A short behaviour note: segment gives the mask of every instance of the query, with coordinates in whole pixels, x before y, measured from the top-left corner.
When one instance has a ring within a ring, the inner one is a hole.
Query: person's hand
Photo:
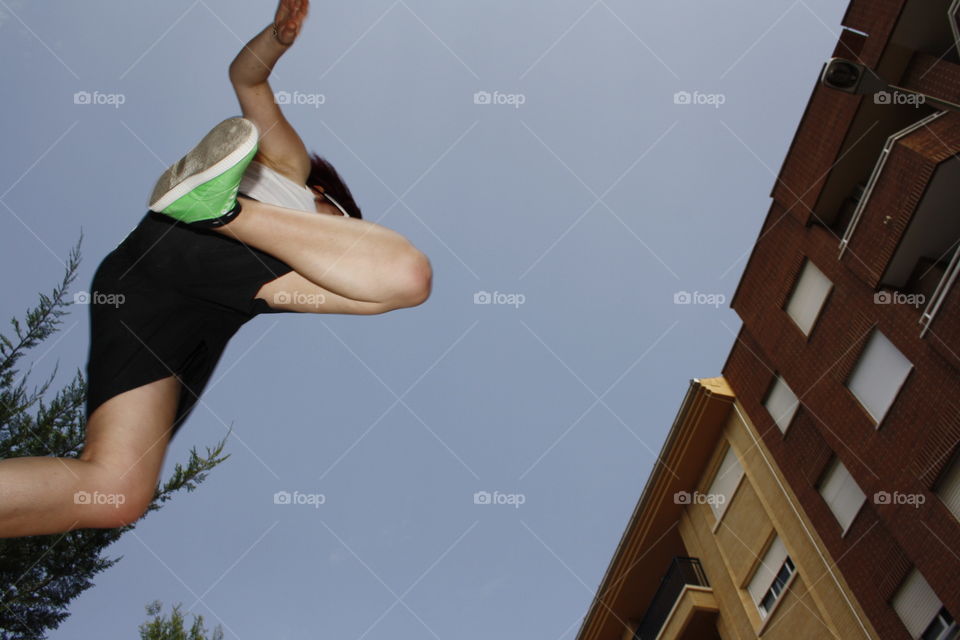
[[[280,0],[274,23],[274,33],[277,40],[286,47],[292,45],[299,33],[308,12],[309,6],[309,0]]]

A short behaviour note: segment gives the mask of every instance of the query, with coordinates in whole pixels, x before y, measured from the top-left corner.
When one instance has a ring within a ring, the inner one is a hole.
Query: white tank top
[[[310,212],[317,212],[314,193],[304,185],[299,184],[264,164],[253,161],[248,166],[242,178],[239,189],[240,192],[262,202],[287,208]]]

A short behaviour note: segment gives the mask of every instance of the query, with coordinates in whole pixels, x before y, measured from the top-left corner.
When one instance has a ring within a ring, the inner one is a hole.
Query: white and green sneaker
[[[149,202],[149,209],[196,227],[215,227],[225,224],[234,218],[240,211],[237,195],[242,176],[258,149],[258,130],[252,122],[244,118],[236,117],[225,120],[216,126],[184,157],[165,171],[158,181]]]

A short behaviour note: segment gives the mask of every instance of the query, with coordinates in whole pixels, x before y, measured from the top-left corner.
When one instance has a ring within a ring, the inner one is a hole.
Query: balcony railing
[[[672,561],[668,570],[661,580],[659,587],[645,613],[634,635],[634,640],[654,640],[660,632],[676,602],[686,585],[694,585],[704,587],[710,587],[700,562],[698,558],[682,557],[675,557]]]
[[[954,250],[953,257],[947,268],[927,306],[920,319],[920,323],[922,326],[921,337],[925,336],[929,328],[948,293],[955,283],[960,273],[960,248]]]
[[[938,111],[909,126],[902,130],[895,133],[889,137],[871,174],[863,194],[859,200],[839,246],[839,257],[843,256],[858,225],[865,209],[869,203],[877,182],[885,167],[891,151],[896,144],[903,138],[947,113],[942,111]]]

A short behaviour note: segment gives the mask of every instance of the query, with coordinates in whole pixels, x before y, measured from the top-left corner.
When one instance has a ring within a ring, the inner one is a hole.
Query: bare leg
[[[140,518],[153,499],[166,450],[179,396],[179,383],[172,376],[129,391],[112,398],[96,409],[87,424],[85,445],[80,458],[28,457],[0,460],[0,538],[7,538],[60,533],[79,528],[110,528],[122,526]]]
[[[303,313],[322,314],[374,315],[396,310],[398,307],[390,304],[358,301],[335,294],[307,279],[294,270],[264,284],[254,297],[264,299],[271,308]]]
[[[240,215],[217,231],[270,254],[285,262],[301,275],[330,292],[356,301],[388,305],[394,308],[420,305],[429,296],[432,273],[429,260],[403,236],[387,228],[368,221],[283,208],[239,197],[242,208]]]

